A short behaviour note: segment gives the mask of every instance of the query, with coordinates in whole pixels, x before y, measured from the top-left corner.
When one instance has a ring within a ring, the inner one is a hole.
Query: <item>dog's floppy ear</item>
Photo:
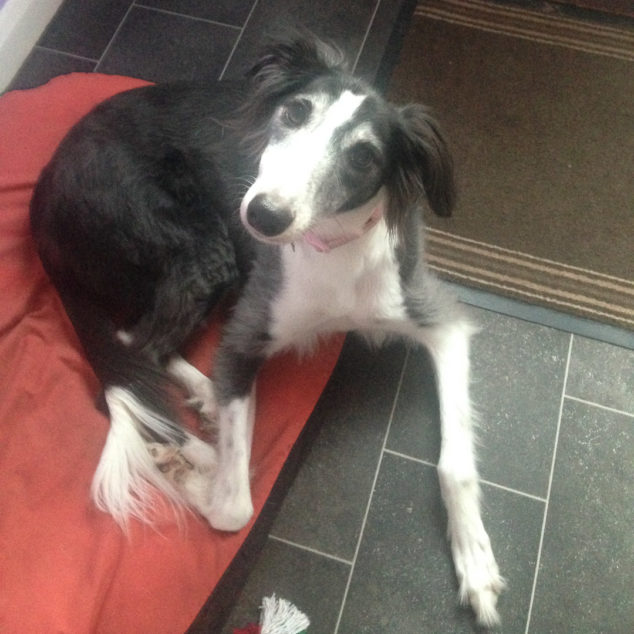
[[[397,171],[395,175],[395,192],[399,203],[405,206],[424,191],[431,208],[438,216],[450,216],[455,202],[455,191],[453,173],[453,162],[444,137],[438,125],[423,105],[408,105],[397,109],[398,117],[395,144]]]
[[[280,41],[265,48],[259,60],[248,73],[248,77],[252,80],[257,91],[277,96],[295,90],[316,76],[345,68],[345,58],[341,51],[336,47],[308,34],[302,34],[286,41]]]

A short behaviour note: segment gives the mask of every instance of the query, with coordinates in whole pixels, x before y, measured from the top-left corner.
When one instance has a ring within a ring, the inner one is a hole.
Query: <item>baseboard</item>
[[[453,282],[445,281],[454,291],[460,300],[466,304],[495,312],[526,321],[553,328],[591,339],[634,350],[634,331],[555,310],[549,307],[528,303],[518,299],[497,294],[489,291],[461,285]]]
[[[2,63],[0,67],[0,93],[6,89],[61,4],[63,0],[9,0],[0,7],[0,59]]]

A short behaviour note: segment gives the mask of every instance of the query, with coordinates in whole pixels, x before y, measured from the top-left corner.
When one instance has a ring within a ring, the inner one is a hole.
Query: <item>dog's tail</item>
[[[164,493],[172,504],[178,507],[183,501],[177,490],[155,465],[148,445],[154,442],[181,447],[191,436],[176,421],[168,398],[170,379],[157,363],[141,350],[127,344],[104,309],[86,299],[79,293],[61,291],[62,301],[83,347],[87,358],[103,386],[110,417],[110,428],[92,484],[91,493],[97,507],[110,514],[125,531],[132,516],[150,524],[157,489]]]

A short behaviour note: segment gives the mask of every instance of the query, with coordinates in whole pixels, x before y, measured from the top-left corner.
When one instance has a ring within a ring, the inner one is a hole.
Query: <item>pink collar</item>
[[[334,249],[363,236],[383,218],[384,204],[380,202],[374,206],[370,215],[363,222],[360,226],[354,227],[345,227],[343,232],[333,236],[319,235],[318,231],[310,230],[304,234],[304,241],[320,253],[327,253]],[[338,223],[338,230],[344,223]]]

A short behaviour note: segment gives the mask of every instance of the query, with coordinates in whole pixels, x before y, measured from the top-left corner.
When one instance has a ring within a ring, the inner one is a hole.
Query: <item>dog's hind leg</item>
[[[183,499],[192,507],[204,515],[209,506],[211,485],[217,465],[217,456],[214,448],[191,434],[187,434],[187,440],[180,446],[158,442],[148,443],[148,449],[155,465]]]
[[[123,528],[127,528],[130,517],[134,517],[149,522],[153,522],[154,498],[148,485],[152,485],[167,496],[176,509],[183,502],[202,513],[207,507],[217,462],[214,448],[182,428],[172,431],[173,423],[154,412],[125,388],[110,385],[105,392],[111,423],[107,439],[93,480],[92,493],[98,508],[110,513]]]
[[[474,329],[466,320],[460,319],[449,323],[420,329],[418,338],[429,350],[435,365],[440,403],[441,427],[441,447],[438,469],[441,491],[448,515],[448,531],[456,573],[460,586],[460,598],[463,603],[470,603],[480,624],[491,627],[500,622],[496,608],[497,597],[504,587],[480,513],[480,489],[475,457],[471,404],[469,396],[469,342]]]
[[[170,358],[179,351],[185,341],[204,321],[211,310],[229,288],[237,282],[238,275],[232,254],[227,254],[225,262],[222,257],[222,245],[209,246],[209,252],[193,249],[171,259],[169,267],[155,285],[152,304],[127,333],[132,345],[143,350],[162,364],[168,363]]]
[[[190,397],[189,404],[197,409],[204,422],[212,423],[216,416],[216,402],[211,381],[176,353],[183,342],[204,319],[210,302],[208,280],[197,269],[195,264],[184,261],[177,266],[156,286],[153,306],[131,329],[117,331],[117,338],[131,351],[144,355],[160,366],[164,366],[166,374],[184,388]],[[204,515],[209,506],[212,484],[217,464],[216,451],[214,447],[183,429],[178,443],[154,436],[146,440],[146,446],[152,463],[165,483],[162,488],[174,500],[182,500]]]

